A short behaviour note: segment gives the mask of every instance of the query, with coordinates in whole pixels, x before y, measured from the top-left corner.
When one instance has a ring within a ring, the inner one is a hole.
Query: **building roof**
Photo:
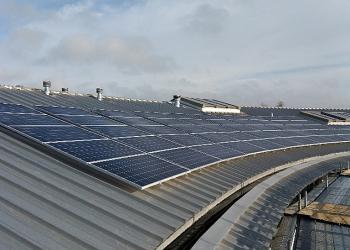
[[[0,242],[16,248],[30,247],[35,248],[55,248],[142,249],[160,249],[165,247],[205,214],[235,192],[257,180],[289,166],[287,163],[311,157],[349,150],[350,143],[344,142],[325,143],[304,148],[294,147],[277,151],[258,154],[232,160],[213,165],[144,190],[130,191],[108,183],[78,170],[74,166],[55,159],[55,155],[50,155],[13,137],[5,132],[0,132],[0,180],[1,190]],[[58,94],[47,96],[38,90],[20,90],[0,89],[0,102],[17,103],[28,105],[49,105],[81,107],[88,110],[97,108],[106,109],[123,109],[144,112],[165,112],[198,114],[198,111],[186,108],[176,108],[166,103],[148,102],[107,98],[101,102],[89,96]]]
[[[242,249],[252,249],[256,248],[263,249],[269,249],[272,239],[276,232],[285,210],[297,195],[306,187],[317,179],[327,174],[331,171],[338,169],[340,162],[346,162],[350,157],[350,152],[336,155],[320,157],[303,163],[292,166],[285,170],[275,174],[257,185],[228,209],[225,213],[199,240],[195,245],[193,249]]]

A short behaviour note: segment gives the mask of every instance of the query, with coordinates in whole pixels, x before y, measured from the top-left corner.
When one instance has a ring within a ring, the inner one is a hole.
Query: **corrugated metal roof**
[[[208,211],[236,191],[257,179],[289,166],[277,167],[290,162],[314,156],[350,150],[350,143],[333,144],[303,148],[296,148],[252,156],[223,163],[203,169],[145,190],[131,193],[111,185],[79,171],[70,166],[59,161],[5,134],[0,133],[0,183],[1,187],[0,198],[0,242],[16,248],[30,247],[35,248],[61,248],[77,249],[81,248],[118,249],[146,249],[163,248]],[[7,90],[1,89],[0,94],[0,102],[13,102],[28,105],[45,104],[83,107],[87,109],[94,108],[116,109],[125,105],[125,101],[119,100],[113,103],[108,100],[100,102],[93,98],[86,96],[58,95],[46,96],[39,91]],[[151,103],[137,106],[141,110],[168,110],[169,104]]]
[[[296,245],[295,249],[300,250],[308,249],[311,250],[326,249],[330,249],[345,250],[350,249],[350,227],[337,225],[338,224],[330,224],[308,219],[303,217],[300,221],[299,229],[299,233],[297,237]]]
[[[325,190],[317,200],[318,202],[323,203],[328,203],[344,205],[350,206],[350,178],[341,176]]]
[[[205,233],[195,245],[192,249],[269,249],[273,237],[277,231],[279,223],[283,216],[285,210],[299,192],[308,185],[329,172],[339,168],[339,163],[349,159],[350,153],[344,153],[338,155],[326,156],[320,157],[304,163],[298,164],[276,174],[257,185],[229,208],[225,214]]]

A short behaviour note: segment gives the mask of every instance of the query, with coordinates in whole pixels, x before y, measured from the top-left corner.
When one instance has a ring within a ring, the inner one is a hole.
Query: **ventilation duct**
[[[172,100],[176,108],[177,106],[179,109],[180,105],[181,96],[177,95],[174,95],[173,98],[173,100]]]
[[[50,81],[43,81],[43,84],[44,92],[46,95],[50,95],[50,91],[51,83]]]
[[[103,99],[102,95],[103,89],[99,88],[96,88],[97,98],[99,101],[102,101],[102,97]]]

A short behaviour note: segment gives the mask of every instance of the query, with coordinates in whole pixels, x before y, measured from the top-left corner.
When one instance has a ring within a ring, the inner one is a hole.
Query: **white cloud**
[[[323,0],[297,1],[276,1],[236,0],[168,1],[156,0],[115,3],[92,0],[82,1],[63,5],[59,7],[45,8],[39,6],[4,4],[6,13],[28,13],[22,21],[15,22],[12,17],[7,32],[0,41],[0,53],[3,59],[0,64],[3,72],[12,72],[0,75],[0,81],[10,80],[20,84],[38,86],[42,79],[50,78],[56,87],[66,86],[79,91],[91,91],[98,86],[103,87],[106,93],[119,96],[126,95],[133,97],[168,99],[175,93],[223,99],[241,105],[258,105],[262,102],[272,104],[281,99],[292,106],[314,105],[333,106],[348,105],[346,94],[350,90],[348,69],[350,64],[350,34],[348,30],[350,22],[349,1],[343,0],[327,1]]]

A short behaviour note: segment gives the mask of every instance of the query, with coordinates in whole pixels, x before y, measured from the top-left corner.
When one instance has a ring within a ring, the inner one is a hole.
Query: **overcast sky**
[[[281,99],[289,106],[350,107],[350,0],[298,0],[294,1],[268,0],[203,0],[199,1],[177,0],[118,0],[84,0],[80,1],[58,0],[0,0],[0,83],[20,84],[32,87],[41,87],[44,79],[50,79],[54,88],[67,87],[71,90],[93,94],[96,87],[101,87],[107,95],[164,100],[169,100],[173,94],[209,98],[215,98],[239,105],[274,105]]]

